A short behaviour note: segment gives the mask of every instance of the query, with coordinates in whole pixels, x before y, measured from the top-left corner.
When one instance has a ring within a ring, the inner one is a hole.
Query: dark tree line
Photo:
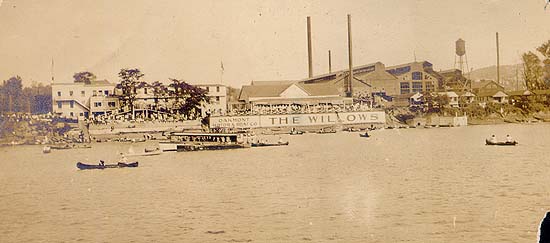
[[[34,84],[29,87],[23,87],[21,77],[15,76],[3,81],[0,85],[0,113],[5,114],[18,112],[22,112],[36,114],[43,114],[51,112],[52,106],[51,85],[44,85],[40,83]]]

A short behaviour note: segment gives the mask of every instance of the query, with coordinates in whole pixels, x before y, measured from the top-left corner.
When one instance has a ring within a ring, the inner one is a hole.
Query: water
[[[139,158],[140,168],[77,171],[75,161],[96,163],[100,158],[112,163],[119,152],[125,152],[131,147],[140,152],[146,144],[95,143],[92,149],[54,151],[42,155],[40,146],[0,147],[0,242],[335,242],[535,242],[539,223],[550,206],[550,149],[550,124],[539,125],[508,125],[453,128],[388,130],[372,132],[373,138],[360,138],[357,133],[311,134],[283,137],[291,142],[289,146],[183,153],[169,153],[158,156]],[[502,139],[509,133],[521,143],[515,147],[484,146],[484,139],[494,133]]]

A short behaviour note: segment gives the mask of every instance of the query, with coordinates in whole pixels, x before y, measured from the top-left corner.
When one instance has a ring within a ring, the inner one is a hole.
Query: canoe
[[[359,134],[360,137],[364,137],[368,138],[371,136],[368,134]]]
[[[288,141],[284,143],[252,143],[251,146],[254,147],[258,147],[275,146],[284,146],[289,145],[289,142]]]
[[[489,140],[486,140],[486,145],[490,145],[503,146],[514,146],[518,144],[518,142],[517,141],[509,142],[493,142]]]
[[[90,165],[79,162],[76,164],[77,168],[78,168],[82,170],[91,169],[99,169],[114,168],[133,167],[138,167],[138,162],[126,163],[120,163],[120,162],[116,164],[96,165]]]

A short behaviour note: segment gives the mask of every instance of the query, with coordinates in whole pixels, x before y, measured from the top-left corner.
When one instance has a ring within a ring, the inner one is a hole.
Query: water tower
[[[455,42],[456,47],[455,54],[456,54],[455,59],[455,64],[453,68],[461,70],[464,74],[464,71],[468,71],[468,67],[467,58],[466,52],[465,41],[460,38]],[[464,70],[464,65],[466,65],[466,70]]]

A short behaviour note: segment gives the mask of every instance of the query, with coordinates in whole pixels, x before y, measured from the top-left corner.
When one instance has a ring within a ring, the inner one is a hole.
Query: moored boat
[[[220,150],[231,149],[245,148],[249,146],[238,139],[241,134],[227,133],[173,133],[169,134],[170,142],[159,142],[159,148],[163,151],[176,151],[180,152],[187,151]]]
[[[359,134],[360,137],[364,137],[369,138],[370,136],[370,134],[366,133],[364,134]]]
[[[86,164],[79,162],[78,161],[76,165],[80,170],[93,169],[100,169],[115,168],[134,167],[138,167],[138,162],[127,163],[123,163],[119,162],[116,164],[102,164],[94,165]]]
[[[517,141],[507,142],[493,142],[487,139],[486,140],[486,145],[490,145],[503,146],[514,146],[518,144],[518,142]]]
[[[50,153],[51,151],[51,147],[49,146],[44,146],[43,149],[43,153]]]
[[[135,156],[153,156],[162,154],[162,151],[159,149],[157,149],[157,150],[149,152],[139,153],[130,153],[124,155],[128,157]]]
[[[264,143],[266,142],[252,143],[251,146],[253,147],[257,147],[274,146],[284,146],[289,145],[289,142],[288,141],[284,143]]]

